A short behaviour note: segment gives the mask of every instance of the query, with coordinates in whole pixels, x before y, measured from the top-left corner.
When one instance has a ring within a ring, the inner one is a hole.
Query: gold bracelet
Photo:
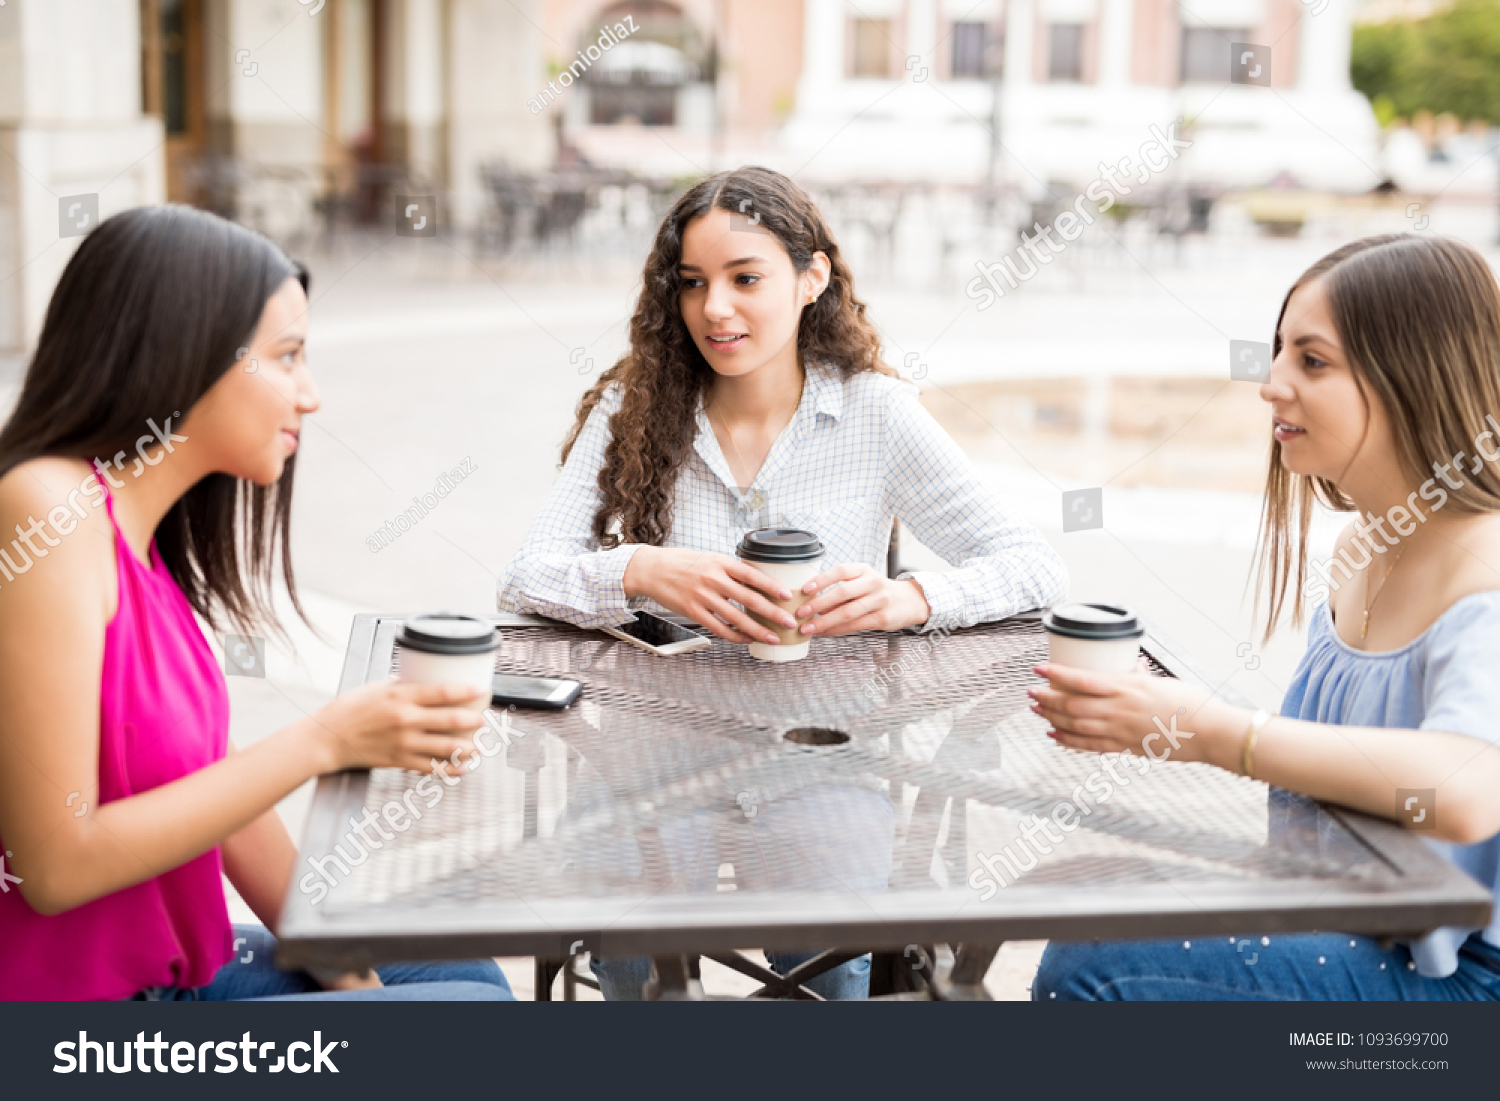
[[[1252,716],[1242,744],[1241,761],[1241,771],[1244,776],[1253,778],[1254,748],[1261,729],[1270,720],[1271,715],[1264,710],[1257,710]]]

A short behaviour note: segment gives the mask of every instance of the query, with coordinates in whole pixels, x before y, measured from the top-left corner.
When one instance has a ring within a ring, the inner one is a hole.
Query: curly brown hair
[[[819,250],[827,256],[831,268],[828,285],[815,302],[803,308],[796,337],[800,361],[832,364],[846,376],[865,371],[896,374],[880,357],[880,339],[853,287],[853,278],[829,229],[809,195],[788,177],[763,167],[749,166],[707,177],[684,192],[664,218],[644,267],[642,287],[630,325],[630,350],[584,394],[577,408],[575,422],[560,452],[564,464],[587,419],[610,386],[621,384],[624,402],[609,420],[610,438],[597,480],[604,500],[593,520],[593,533],[601,549],[631,542],[662,546],[672,529],[673,489],[695,438],[697,413],[704,391],[715,376],[684,324],[679,304],[682,237],[691,222],[716,208],[737,215],[751,209],[759,215],[759,224],[781,243],[798,274],[807,271]]]

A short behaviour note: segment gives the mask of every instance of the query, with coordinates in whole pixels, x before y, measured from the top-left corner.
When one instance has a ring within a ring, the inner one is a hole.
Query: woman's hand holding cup
[[[457,764],[473,751],[473,733],[484,725],[483,711],[490,699],[472,684],[415,684],[384,681],[366,685],[340,696],[311,716],[316,737],[322,740],[327,772],[351,768],[395,767],[426,772],[434,759]]]
[[[802,592],[817,595],[798,610],[801,633],[806,636],[834,636],[874,630],[889,631],[925,623],[930,615],[930,607],[923,591],[914,579],[891,580],[865,563],[848,563],[830,568],[802,585]]]
[[[796,620],[772,601],[790,601],[793,593],[762,571],[730,556],[681,548],[640,547],[632,555],[623,580],[627,597],[643,596],[703,626],[722,639],[741,644],[759,642],[778,643],[778,636],[750,616],[751,611],[790,630],[796,630]]]
[[[1028,689],[1032,712],[1050,724],[1049,736],[1067,748],[1096,753],[1147,754],[1160,761],[1165,753],[1176,761],[1205,761],[1233,770],[1232,760],[1238,744],[1226,747],[1223,731],[1243,731],[1244,723],[1235,719],[1233,708],[1214,697],[1210,691],[1183,683],[1174,677],[1152,676],[1143,657],[1134,671],[1127,673],[1106,673],[1048,662],[1035,667],[1033,671],[1047,680],[1047,686]],[[1160,736],[1163,730],[1171,730],[1175,745]]]
[[[1140,650],[1145,631],[1137,614],[1124,605],[1073,602],[1056,605],[1041,618],[1049,643],[1049,659],[1032,670],[1047,681],[1047,686],[1028,689],[1032,712],[1050,724],[1048,735],[1063,746],[1085,752],[1147,754],[1159,760],[1163,752],[1180,761],[1206,761],[1232,769],[1225,756],[1224,729],[1240,729],[1229,707],[1207,690],[1187,685],[1174,677],[1155,677]],[[1162,731],[1170,731],[1171,743],[1162,746]]]

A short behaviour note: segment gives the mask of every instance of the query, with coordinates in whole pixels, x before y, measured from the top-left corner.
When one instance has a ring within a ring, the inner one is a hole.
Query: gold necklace
[[[726,420],[720,415],[718,419],[720,424],[724,429],[730,444],[742,466],[748,465],[739,449]],[[805,391],[806,375],[804,371],[799,389],[799,393],[790,415],[777,433],[778,437],[795,416],[797,410],[800,406],[803,395]],[[709,405],[706,411],[711,420],[714,403],[711,398]],[[760,470],[756,470],[757,477]],[[755,479],[751,478],[752,485]]]
[[[1388,569],[1373,597],[1369,599],[1365,606],[1360,635],[1361,640],[1364,640],[1367,634],[1369,617],[1374,604],[1381,594],[1391,574],[1398,565],[1406,546],[1403,542],[1392,562],[1392,566]]]

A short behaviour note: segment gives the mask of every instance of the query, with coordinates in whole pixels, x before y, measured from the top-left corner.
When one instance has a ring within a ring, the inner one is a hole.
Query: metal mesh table
[[[808,659],[780,665],[758,662],[733,643],[664,659],[600,634],[530,617],[500,616],[499,672],[575,677],[585,683],[582,698],[567,710],[493,714],[473,771],[447,781],[390,768],[321,778],[280,931],[286,965],[361,966],[382,960],[520,954],[561,960],[577,954],[677,956],[745,948],[892,948],[939,943],[990,947],[968,954],[968,986],[1004,939],[1083,939],[1328,930],[1398,935],[1487,921],[1489,895],[1410,834],[1387,823],[1284,793],[1206,765],[1078,753],[1055,745],[1025,705],[1046,638],[1034,614],[933,639],[903,633],[814,640]],[[394,672],[401,616],[357,617],[340,691]],[[1198,678],[1157,636],[1143,647],[1157,674]]]

